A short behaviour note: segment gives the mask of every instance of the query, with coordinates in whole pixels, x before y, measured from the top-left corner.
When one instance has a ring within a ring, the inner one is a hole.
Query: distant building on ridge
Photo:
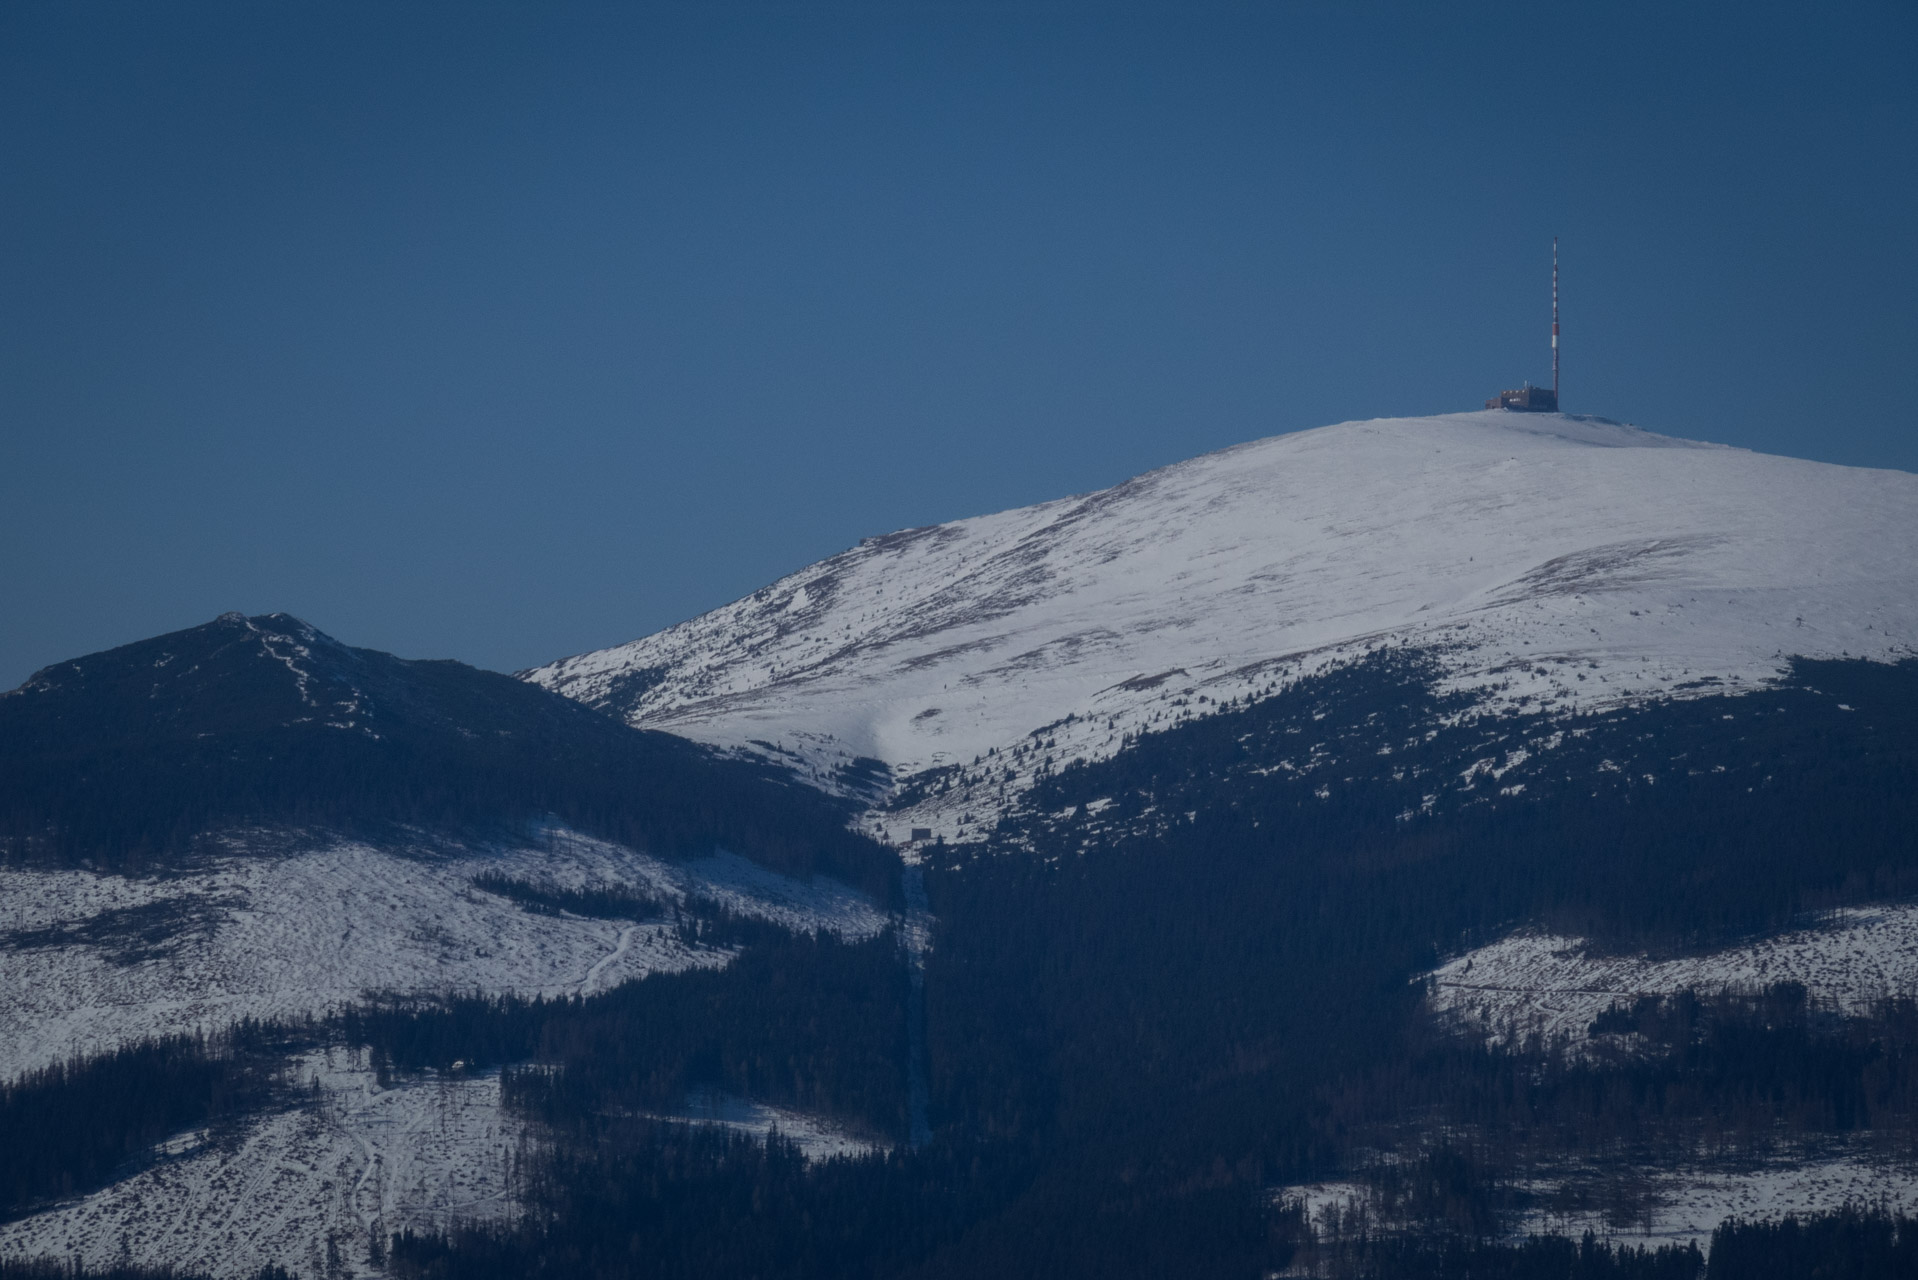
[[[1557,412],[1559,408],[1559,330],[1557,238],[1554,236],[1552,258],[1552,315],[1551,332],[1552,384],[1550,388],[1534,387],[1528,382],[1518,389],[1503,391],[1485,402],[1486,409],[1501,409],[1525,412]]]
[[[1535,387],[1526,382],[1521,388],[1503,391],[1497,396],[1486,401],[1486,409],[1502,409],[1531,412],[1556,412],[1558,408],[1558,396],[1555,390],[1549,388]]]

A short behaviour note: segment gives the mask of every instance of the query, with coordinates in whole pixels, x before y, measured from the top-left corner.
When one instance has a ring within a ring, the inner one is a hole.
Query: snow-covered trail
[[[380,1156],[363,1133],[353,1132],[351,1136],[361,1149],[364,1161],[362,1169],[354,1184],[349,1203],[363,1230],[369,1232],[376,1230],[377,1216],[368,1214],[363,1205],[366,1189],[378,1170]]]
[[[593,964],[579,985],[578,994],[582,996],[594,994],[599,988],[601,976],[610,968],[620,962],[630,951],[635,937],[643,927],[637,924],[621,929],[614,950]]]

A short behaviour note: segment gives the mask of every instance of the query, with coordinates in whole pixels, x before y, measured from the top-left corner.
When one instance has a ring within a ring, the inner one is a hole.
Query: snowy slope
[[[1837,1211],[1848,1205],[1871,1206],[1908,1214],[1918,1207],[1918,1169],[1871,1149],[1867,1142],[1792,1143],[1767,1154],[1699,1152],[1698,1159],[1638,1164],[1622,1159],[1569,1161],[1561,1168],[1540,1171],[1521,1185],[1535,1205],[1508,1229],[1511,1240],[1533,1233],[1555,1233],[1576,1240],[1589,1231],[1599,1238],[1635,1247],[1693,1243],[1706,1250],[1713,1232],[1728,1216],[1759,1221]],[[1362,1180],[1340,1180],[1279,1188],[1274,1202],[1303,1209],[1323,1238],[1367,1227],[1377,1231],[1383,1214],[1377,1189]]]
[[[886,928],[890,918],[863,895],[822,875],[802,882],[726,852],[674,863],[556,827],[537,844],[470,850],[327,841],[300,847],[284,832],[225,836],[229,855],[146,878],[75,869],[0,868],[0,1082],[71,1057],[97,1055],[145,1038],[224,1029],[241,1020],[317,1016],[377,993],[571,995],[600,993],[630,979],[728,963],[730,951],[684,943],[669,923],[537,913],[474,885],[475,876],[507,877],[556,889],[615,889],[664,902],[712,902],[733,913],[863,940]],[[361,1055],[336,1049],[310,1053],[295,1064],[294,1081],[310,1090],[309,1104],[247,1119],[236,1133],[187,1135],[123,1181],[0,1227],[0,1257],[78,1257],[95,1267],[130,1258],[228,1277],[249,1276],[271,1262],[307,1275],[329,1274],[329,1245],[349,1274],[374,1274],[365,1264],[370,1239],[515,1213],[509,1170],[519,1155],[524,1126],[501,1107],[498,1076],[425,1078],[382,1088]],[[868,1149],[824,1119],[727,1098],[690,1100],[684,1118],[762,1134],[775,1125],[817,1158]]]
[[[237,1135],[194,1133],[168,1144],[169,1155],[113,1186],[0,1227],[0,1257],[76,1259],[100,1269],[127,1259],[219,1277],[247,1277],[274,1263],[306,1276],[379,1274],[367,1261],[370,1245],[402,1230],[443,1230],[454,1224],[509,1217],[516,1211],[510,1174],[523,1137],[523,1125],[501,1107],[498,1072],[471,1078],[426,1077],[382,1088],[364,1061],[338,1050],[304,1055],[293,1074],[313,1095],[304,1105],[258,1118]]]
[[[227,615],[202,626],[50,666],[0,700],[0,1043],[0,1085],[29,1071],[156,1037],[221,1032],[244,1019],[302,1021],[384,993],[590,996],[647,975],[728,964],[731,949],[687,942],[668,917],[683,905],[865,940],[889,924],[871,899],[826,875],[787,876],[740,855],[801,850],[850,846],[839,807],[670,735],[641,734],[570,701],[507,677],[448,662],[413,662],[340,644],[293,617]],[[181,1135],[119,1170],[120,1181],[70,1203],[43,1206],[0,1231],[0,1254],[79,1256],[101,1265],[128,1258],[238,1276],[275,1261],[310,1276],[357,1268],[385,1232],[513,1211],[506,1172],[521,1150],[522,1125],[501,1109],[498,1078],[449,1077],[384,1089],[365,1063],[323,1053],[298,1064],[299,1105],[227,1121],[213,1134]],[[825,1121],[733,1100],[705,1119],[760,1133],[775,1124],[825,1151],[858,1145]],[[570,807],[651,852],[570,831],[556,814]],[[558,909],[578,891],[600,899],[592,917]]]
[[[856,791],[848,765],[862,756],[884,761],[896,780],[1006,747],[1044,728],[1056,760],[1110,755],[1129,733],[1161,728],[1391,642],[1439,650],[1454,687],[1483,690],[1490,706],[1590,707],[1664,695],[1683,685],[1733,691],[1773,680],[1788,656],[1900,658],[1918,647],[1918,475],[1833,466],[1663,437],[1601,420],[1495,411],[1350,423],[1259,441],[1157,470],[1096,494],[875,538],[713,612],[644,639],[525,672],[523,677],[643,725],[784,760],[817,784]],[[935,800],[870,821],[895,841],[913,824],[960,836],[966,814]]]
[[[668,902],[695,897],[801,929],[827,928],[851,938],[870,938],[886,926],[886,915],[861,895],[822,876],[808,883],[773,873],[731,854],[674,864],[569,832],[557,832],[543,845],[464,854],[332,842],[284,857],[235,856],[162,876],[135,879],[80,870],[8,869],[0,873],[0,1081],[77,1054],[94,1055],[149,1036],[224,1029],[241,1019],[315,1016],[375,993],[513,992],[525,995],[591,994],[647,974],[726,963],[728,953],[683,945],[670,924],[538,914],[472,884],[481,873],[520,878],[560,888],[621,888]]]
[[[336,1049],[302,1054],[291,1074],[312,1096],[301,1105],[253,1119],[236,1135],[195,1132],[168,1144],[167,1155],[122,1181],[78,1199],[0,1226],[0,1257],[77,1259],[103,1269],[131,1255],[142,1262],[239,1280],[275,1263],[306,1276],[383,1274],[368,1262],[369,1246],[397,1232],[443,1230],[458,1224],[511,1218],[519,1212],[515,1166],[523,1157],[527,1125],[501,1105],[500,1075],[448,1076],[430,1071],[382,1085],[363,1053]],[[874,1148],[819,1118],[728,1096],[695,1096],[675,1119],[720,1125],[761,1137],[775,1128],[812,1160],[867,1153]]]
[[[1682,990],[1752,992],[1780,982],[1800,982],[1819,1005],[1850,1016],[1865,1013],[1885,997],[1918,997],[1918,905],[1885,904],[1839,912],[1828,926],[1781,933],[1717,951],[1671,959],[1605,954],[1581,940],[1531,931],[1520,932],[1452,960],[1428,976],[1431,1007],[1499,1044],[1536,1036],[1545,1042],[1575,1044],[1585,1039],[1590,1022],[1614,1004],[1628,1007],[1640,996],[1669,996]]]

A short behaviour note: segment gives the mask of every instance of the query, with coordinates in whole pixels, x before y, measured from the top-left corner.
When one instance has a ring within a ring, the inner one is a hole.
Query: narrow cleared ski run
[[[908,1145],[915,1149],[924,1146],[932,1137],[929,1121],[929,1086],[926,1044],[925,969],[930,940],[932,920],[921,867],[909,864],[902,870],[902,887],[906,910],[902,939],[909,971],[909,988],[907,1012],[908,1042],[908,1092],[909,1114]]]

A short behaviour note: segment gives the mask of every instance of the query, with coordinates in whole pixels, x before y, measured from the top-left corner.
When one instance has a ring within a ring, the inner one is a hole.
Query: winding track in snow
[[[579,985],[579,995],[584,996],[593,994],[598,977],[608,968],[623,958],[629,951],[633,940],[641,926],[633,923],[620,931],[615,949],[592,965]]]

